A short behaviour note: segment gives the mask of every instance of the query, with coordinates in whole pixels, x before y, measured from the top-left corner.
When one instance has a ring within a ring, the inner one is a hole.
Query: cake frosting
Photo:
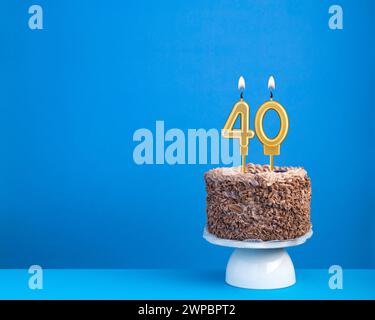
[[[281,240],[294,239],[304,235],[310,231],[311,225],[310,217],[311,183],[306,171],[301,167],[275,167],[272,172],[268,165],[262,165],[247,164],[247,173],[242,173],[241,167],[221,168],[213,169],[205,173],[205,177],[207,196],[207,230],[220,238],[235,240]]]

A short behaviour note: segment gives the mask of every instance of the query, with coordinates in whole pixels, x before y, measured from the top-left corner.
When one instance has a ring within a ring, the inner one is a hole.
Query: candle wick
[[[243,98],[243,91],[241,91],[240,96],[241,101]]]
[[[273,100],[273,94],[271,90],[270,93],[270,99]]]

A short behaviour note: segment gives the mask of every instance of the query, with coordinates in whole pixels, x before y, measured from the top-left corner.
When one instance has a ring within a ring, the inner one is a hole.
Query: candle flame
[[[242,91],[243,90],[245,89],[245,78],[244,80],[243,76],[240,76],[239,80],[238,81],[238,90]]]
[[[268,82],[268,87],[270,91],[271,89],[271,91],[275,89],[275,80],[273,76],[270,76]]]

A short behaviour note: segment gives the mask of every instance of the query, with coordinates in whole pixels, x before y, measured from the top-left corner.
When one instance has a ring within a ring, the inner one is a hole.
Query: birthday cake
[[[207,228],[208,232],[220,238],[235,240],[263,240],[261,241],[295,239],[308,233],[311,228],[310,213],[311,191],[311,183],[306,171],[300,167],[276,167],[272,171],[268,165],[262,165],[247,164],[247,169],[245,173],[241,172],[241,167],[221,168],[213,169],[205,173],[207,211]]]

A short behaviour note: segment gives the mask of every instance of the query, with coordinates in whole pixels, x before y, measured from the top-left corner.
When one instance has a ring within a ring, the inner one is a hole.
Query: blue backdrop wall
[[[139,128],[155,129],[155,120],[164,120],[166,129],[221,128],[234,103],[238,99],[237,80],[241,74],[247,79],[246,98],[251,107],[252,119],[258,106],[268,98],[267,79],[271,73],[276,77],[276,97],[287,108],[291,128],[276,163],[290,165],[303,165],[311,176],[313,187],[312,216],[315,233],[309,243],[291,250],[296,266],[313,268],[339,264],[345,267],[375,267],[373,142],[374,136],[374,73],[373,1],[266,1],[92,1],[7,1],[3,2],[0,23],[0,144],[0,267],[26,267],[34,263],[46,267],[138,268],[169,267],[224,267],[230,250],[210,245],[201,238],[205,219],[205,195],[203,173],[215,165],[136,165],[133,160],[133,132]],[[344,30],[330,30],[328,8],[333,4],[340,4],[344,11]],[[30,30],[28,8],[34,4],[42,5],[44,14],[44,30]],[[253,139],[250,146],[249,158],[252,162],[267,163],[261,144]],[[278,125],[277,117],[269,117],[267,127]]]

